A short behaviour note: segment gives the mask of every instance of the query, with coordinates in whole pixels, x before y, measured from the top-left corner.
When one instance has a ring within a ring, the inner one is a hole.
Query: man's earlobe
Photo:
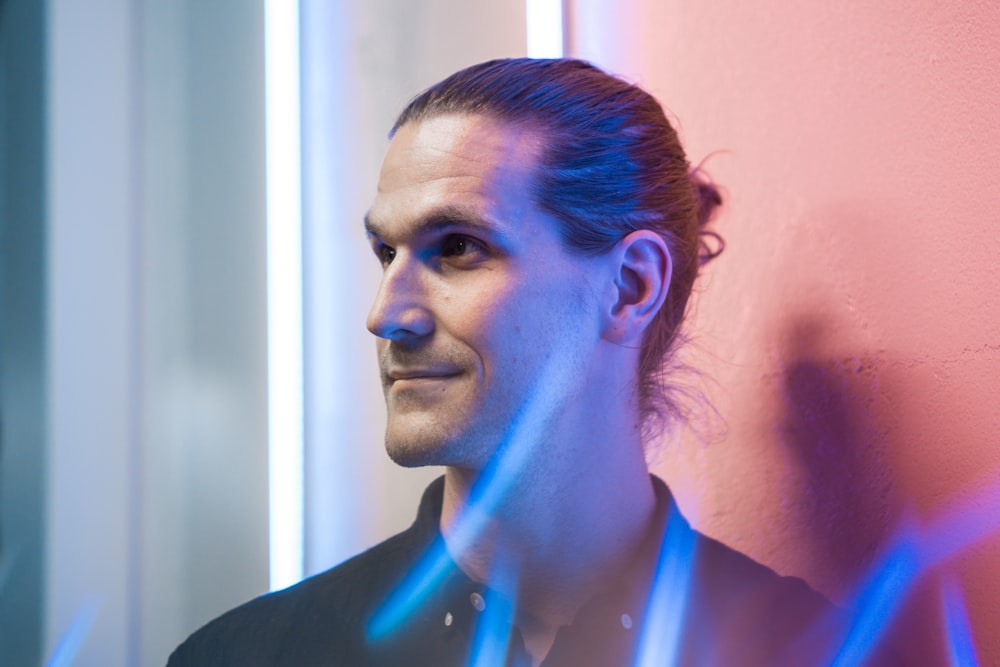
[[[609,319],[604,338],[621,345],[640,346],[644,332],[662,307],[670,285],[672,263],[669,249],[662,237],[650,230],[638,230],[624,237],[613,251],[616,271],[615,282],[615,303],[608,314]]]

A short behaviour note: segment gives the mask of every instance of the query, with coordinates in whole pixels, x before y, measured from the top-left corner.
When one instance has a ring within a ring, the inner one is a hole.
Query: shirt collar
[[[651,584],[656,572],[657,563],[668,517],[674,529],[689,532],[690,528],[676,509],[674,500],[667,487],[658,477],[650,475],[657,503],[650,530],[622,570],[609,574],[599,592],[580,607],[572,624],[561,629],[551,656],[567,649],[560,644],[577,647],[594,645],[593,650],[613,651],[617,656],[632,650],[643,621]],[[426,601],[421,607],[421,614],[432,623],[436,623],[441,636],[452,639],[458,634],[471,637],[485,613],[511,614],[499,595],[484,585],[468,578],[447,554],[439,528],[445,478],[440,477],[430,484],[423,494],[417,517],[411,529],[415,534],[415,544],[422,546],[427,554],[435,554],[432,559],[437,559],[438,580],[428,593]]]

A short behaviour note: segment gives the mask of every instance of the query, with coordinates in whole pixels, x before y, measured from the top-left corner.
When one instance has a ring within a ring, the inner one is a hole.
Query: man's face
[[[392,459],[404,465],[447,465],[481,470],[528,402],[546,393],[547,378],[573,375],[586,383],[587,366],[600,336],[595,296],[587,279],[593,260],[568,253],[555,222],[532,205],[529,187],[540,135],[476,115],[437,117],[402,126],[393,139],[382,166],[376,199],[366,219],[370,244],[385,270],[367,325],[375,335],[387,409],[386,445]],[[548,394],[550,412],[559,413],[572,404],[574,391],[563,388]]]

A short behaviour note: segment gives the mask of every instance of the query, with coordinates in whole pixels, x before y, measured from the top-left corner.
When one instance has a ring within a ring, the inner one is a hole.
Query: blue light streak
[[[513,613],[516,606],[516,599],[510,600],[504,599],[492,589],[488,589],[485,599],[485,608],[479,615],[474,635],[468,664],[472,667],[488,667],[505,664],[510,637],[513,629]],[[491,575],[491,584],[493,588],[512,591],[517,591],[517,574],[513,568],[498,565]]]
[[[851,667],[864,664],[865,659],[875,651],[896,614],[918,578],[922,565],[916,541],[908,534],[904,534],[874,570],[858,594],[855,608],[859,610],[844,642],[830,667]]]
[[[645,620],[640,637],[635,665],[639,667],[661,667],[678,664],[681,641],[681,632],[688,602],[692,569],[695,558],[695,532],[688,529],[678,512],[676,505],[672,505],[661,547],[656,573],[651,589]]]
[[[922,527],[911,521],[905,523],[885,557],[874,565],[869,575],[857,594],[853,606],[859,612],[833,665],[840,666],[860,664],[875,650],[895,618],[896,614],[921,576],[1000,529],[1000,485],[993,483],[977,493],[970,493],[960,502],[956,502]],[[949,630],[961,653],[955,654],[963,659],[972,651],[971,637],[960,624]],[[968,651],[963,647],[968,640]]]
[[[956,582],[949,577],[943,582],[942,591],[943,612],[950,660],[953,667],[977,667],[979,663],[976,654],[970,624],[961,590]]]
[[[370,620],[367,630],[368,638],[373,641],[383,640],[399,628],[441,583],[449,570],[451,561],[442,542],[437,541],[410,571],[401,583],[391,594]]]
[[[68,628],[58,642],[52,654],[46,663],[46,667],[68,667],[73,664],[80,649],[87,637],[98,615],[102,602],[99,597],[94,596],[86,600],[79,608]]]

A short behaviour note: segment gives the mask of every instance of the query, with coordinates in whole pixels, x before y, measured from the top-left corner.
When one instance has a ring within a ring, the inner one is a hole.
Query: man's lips
[[[459,375],[460,371],[453,369],[390,369],[385,375],[390,384],[399,381],[442,380],[452,378]]]

